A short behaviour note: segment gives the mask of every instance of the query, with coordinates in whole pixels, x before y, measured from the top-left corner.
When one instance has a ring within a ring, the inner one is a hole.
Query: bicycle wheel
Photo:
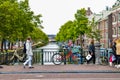
[[[51,59],[52,61],[55,65],[60,65],[62,62],[62,58],[63,58],[61,54],[57,53],[55,55],[54,53]]]
[[[99,59],[99,63],[102,65],[108,65],[108,61],[107,57],[100,57]]]

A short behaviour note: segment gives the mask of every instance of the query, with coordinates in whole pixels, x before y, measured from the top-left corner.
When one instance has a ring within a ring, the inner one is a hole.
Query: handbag
[[[112,61],[115,61],[116,59],[115,55],[112,55]]]
[[[87,61],[88,60],[90,60],[92,56],[89,54],[86,56]]]

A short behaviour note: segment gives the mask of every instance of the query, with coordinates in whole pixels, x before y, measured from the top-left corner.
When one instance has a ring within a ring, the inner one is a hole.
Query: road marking
[[[36,77],[43,78],[45,76],[41,75],[37,75]]]

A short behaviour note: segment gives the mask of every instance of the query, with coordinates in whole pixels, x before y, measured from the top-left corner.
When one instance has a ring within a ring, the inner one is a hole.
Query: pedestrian
[[[112,62],[115,62],[113,63],[117,64],[117,60],[116,49],[116,44],[117,38],[115,38],[114,40],[113,38],[112,45],[112,49],[113,53],[111,53],[115,56],[116,60]]]
[[[115,67],[120,68],[120,38],[116,40],[116,49],[117,61],[117,65],[115,65]]]
[[[29,36],[26,41],[25,47],[26,45],[26,50],[27,60],[23,63],[24,67],[24,69],[27,64],[28,64],[29,69],[30,68],[35,68],[33,67],[32,66],[32,58],[33,58],[32,45],[31,38]]]
[[[90,61],[93,60],[93,64],[95,64],[95,51],[94,40],[92,38],[89,42],[88,49],[89,53],[92,57],[88,60],[87,59],[87,63],[88,65]]]
[[[116,50],[117,60],[117,64],[120,64],[120,37],[118,40],[117,38],[116,45]]]

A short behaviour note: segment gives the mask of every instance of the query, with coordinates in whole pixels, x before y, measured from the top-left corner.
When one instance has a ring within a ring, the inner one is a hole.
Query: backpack
[[[26,43],[24,43],[23,48],[23,53],[26,53]]]

